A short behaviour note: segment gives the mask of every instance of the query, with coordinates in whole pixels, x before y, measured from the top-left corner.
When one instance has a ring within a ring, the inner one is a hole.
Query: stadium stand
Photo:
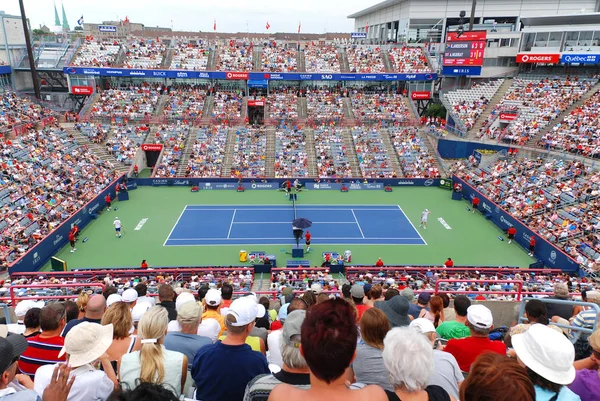
[[[117,39],[96,39],[88,35],[80,47],[75,57],[71,63],[72,66],[114,67],[117,61],[117,57],[123,46]]]
[[[307,90],[306,94],[307,102],[307,110],[309,118],[315,121],[322,122],[332,122],[336,123],[341,121],[344,116],[344,109],[342,96],[338,92],[325,89],[314,88]]]
[[[352,132],[352,136],[357,155],[362,176],[366,178],[383,178],[396,177],[398,173],[391,168],[390,158],[380,132],[376,129],[371,129],[366,131],[362,129],[356,128]]]
[[[298,55],[295,44],[289,45],[279,44],[276,42],[272,42],[267,46],[263,47],[262,54],[262,64],[261,71],[270,72],[297,72],[297,63]]]
[[[222,123],[227,123],[238,120],[241,116],[243,94],[236,92],[221,91],[214,95],[214,103],[212,115],[212,118]]]
[[[0,99],[0,134],[20,126],[27,126],[31,127],[34,124],[47,117],[51,117],[53,114],[52,110],[47,109],[31,101],[29,98],[17,95],[15,92],[5,91]]]
[[[138,120],[150,117],[153,113],[158,102],[159,95],[157,91],[144,87],[134,87],[130,90],[112,89],[102,92],[99,99],[92,107],[91,114],[92,118],[117,119]]]
[[[355,73],[382,73],[386,71],[384,63],[382,59],[380,49],[378,48],[373,48],[369,46],[360,46],[354,45],[354,46],[346,48],[346,52],[350,68],[350,72]]]
[[[221,126],[214,126],[206,128],[202,128],[198,130],[192,148],[192,152],[189,157],[185,174],[186,177],[220,177],[222,173],[223,164],[225,152],[225,145],[227,140],[228,130]]]
[[[307,44],[304,50],[304,54],[306,69],[307,72],[330,72],[337,73],[341,72],[341,67],[340,65],[338,47],[334,44],[327,44],[321,45]]]
[[[163,114],[168,120],[177,119],[186,119],[193,120],[201,117],[204,109],[205,101],[207,94],[206,89],[202,87],[183,85],[178,85],[180,86],[170,88],[168,96],[169,97],[163,108]]]
[[[298,118],[297,100],[298,100],[297,94],[291,88],[284,91],[269,94],[267,100],[269,107],[269,117],[278,120],[293,120]]]
[[[216,66],[217,71],[252,71],[254,67],[253,55],[254,47],[253,43],[249,41],[244,41],[235,43],[231,42],[229,46],[223,46],[218,49],[218,60]]]
[[[305,133],[301,130],[282,130],[278,129],[275,133],[275,163],[274,170],[276,178],[301,177],[308,177],[308,157],[306,149],[306,144]]]
[[[405,104],[400,94],[394,94],[361,92],[354,90],[351,94],[352,106],[355,116],[364,124],[394,125],[400,123],[408,122],[411,113]]]
[[[317,161],[317,169],[319,178],[348,178],[352,177],[352,168],[346,150],[346,146],[344,143],[344,137],[340,129],[332,128],[324,126],[314,130],[314,138]]]
[[[266,168],[265,152],[266,150],[266,136],[262,130],[246,128],[241,128],[236,131],[234,150],[232,160],[232,164],[230,177],[234,178],[245,177],[261,178],[265,176]]]
[[[179,164],[182,158],[183,150],[189,134],[189,125],[183,124],[172,124],[169,126],[160,126],[154,135],[154,143],[160,144],[164,145],[161,158],[155,168],[153,176],[158,177],[176,177],[177,175]]]
[[[135,126],[127,125],[120,125],[111,127],[113,132],[110,137],[106,142],[107,152],[112,155],[121,163],[125,165],[131,165],[139,147],[144,143],[149,133],[149,127],[142,125]]]
[[[136,38],[127,44],[125,61],[124,62],[126,68],[153,69],[157,69],[161,67],[166,53],[167,47],[164,43],[157,40],[140,39]]]
[[[417,128],[396,129],[398,128],[390,128],[388,129],[393,146],[400,161],[401,168],[405,177],[409,177],[440,178],[441,174],[435,157],[431,155],[429,150],[425,142],[427,140],[419,136]]]
[[[419,47],[405,47],[400,48],[394,48],[389,51],[390,60],[392,64],[392,68],[394,72],[411,73],[420,73],[433,72],[429,65],[423,49]]]
[[[175,69],[200,71],[204,71],[207,69],[210,50],[209,49],[204,41],[200,40],[195,43],[187,42],[179,42],[175,48],[169,69]]]
[[[487,105],[504,81],[501,79],[488,82],[477,82],[472,85],[470,89],[460,89],[443,94],[447,101],[452,105],[454,114],[461,120],[467,129],[471,129]]]

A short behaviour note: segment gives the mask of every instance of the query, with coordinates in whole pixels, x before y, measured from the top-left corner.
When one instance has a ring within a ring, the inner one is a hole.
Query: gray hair
[[[427,386],[428,380],[434,370],[433,352],[431,344],[426,337],[414,329],[407,327],[399,327],[393,329],[388,332],[384,340],[383,361],[390,374],[390,383],[396,388],[403,388],[410,392],[414,392],[422,390]]]
[[[589,291],[586,293],[587,301],[587,302],[594,303],[600,306],[600,292],[595,290],[593,291]]]
[[[302,356],[298,347],[291,346],[287,344],[284,341],[280,341],[280,349],[283,362],[289,367],[293,369],[306,369],[308,366],[306,361],[303,356]],[[300,343],[300,335],[292,336],[291,340],[295,342]]]

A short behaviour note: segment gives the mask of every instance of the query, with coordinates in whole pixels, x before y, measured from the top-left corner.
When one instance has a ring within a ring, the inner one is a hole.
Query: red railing
[[[12,285],[9,289],[9,297],[0,297],[0,301],[6,301],[10,300],[14,307],[16,301],[29,300],[50,300],[54,299],[77,298],[79,294],[68,294],[56,296],[26,296],[22,297],[14,295],[15,289],[24,288],[29,289],[33,289],[37,288],[41,289],[56,288],[76,288],[97,287],[102,289],[103,292],[105,286],[101,283],[67,283],[63,284],[55,284],[33,285]]]
[[[516,293],[516,301],[520,302],[523,292],[523,281],[517,280],[463,280],[445,279],[441,279],[436,281],[435,289],[435,293],[468,294],[495,295],[515,295],[515,291],[489,291],[467,290],[440,290],[440,284],[445,283],[483,283],[490,284],[507,283],[514,284],[518,285],[518,289]]]
[[[556,274],[563,274],[562,270],[558,269],[524,269],[516,267],[475,267],[471,266],[461,267],[455,267],[449,268],[437,266],[424,266],[420,267],[416,266],[410,267],[397,266],[391,267],[383,267],[381,268],[373,266],[353,266],[349,267],[346,267],[346,275],[356,273],[387,271],[394,272],[427,272],[470,273],[474,273],[479,272],[479,274],[486,273],[504,273],[517,273]]]

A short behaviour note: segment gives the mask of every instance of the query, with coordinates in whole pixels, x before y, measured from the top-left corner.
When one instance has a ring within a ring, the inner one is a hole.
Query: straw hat
[[[59,358],[66,353],[69,354],[69,364],[74,367],[78,367],[92,362],[98,359],[105,353],[112,343],[113,339],[113,325],[109,324],[104,326],[96,323],[82,322],[72,328],[68,333],[65,339],[65,343],[59,354]]]

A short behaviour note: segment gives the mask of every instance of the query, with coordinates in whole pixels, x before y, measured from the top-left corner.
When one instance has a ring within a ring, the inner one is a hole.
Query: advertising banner
[[[518,113],[508,112],[502,112],[499,114],[499,118],[500,122],[511,122],[517,119],[518,117]]]
[[[445,66],[442,70],[442,75],[447,76],[477,76],[481,75],[482,67],[478,66],[454,67],[449,66]]]
[[[598,64],[600,61],[600,54],[561,54],[561,63],[566,64]]]
[[[111,25],[99,25],[98,28],[99,32],[111,32],[116,33],[117,31],[117,26]]]
[[[71,89],[71,93],[81,95],[89,95],[93,94],[94,89],[90,86],[72,86]]]
[[[367,37],[367,33],[365,32],[355,32],[351,33],[351,38],[354,39],[366,39]]]
[[[537,63],[554,64],[560,62],[560,54],[533,54],[529,53],[527,54],[518,54],[516,58],[516,63]]]
[[[427,91],[415,91],[411,92],[411,99],[416,100],[426,100],[431,99],[431,92]]]
[[[580,269],[578,263],[554,245],[544,239],[519,220],[510,215],[460,178],[453,176],[453,181],[462,184],[463,197],[470,202],[476,196],[481,200],[480,209],[481,213],[489,214],[491,221],[503,230],[507,229],[514,226],[517,231],[515,239],[520,245],[528,249],[531,238],[533,235],[536,241],[534,257],[543,262],[546,267],[553,268],[559,268],[565,272],[574,273],[578,273]]]
[[[140,148],[144,151],[162,151],[163,147],[163,144],[142,144]]]

